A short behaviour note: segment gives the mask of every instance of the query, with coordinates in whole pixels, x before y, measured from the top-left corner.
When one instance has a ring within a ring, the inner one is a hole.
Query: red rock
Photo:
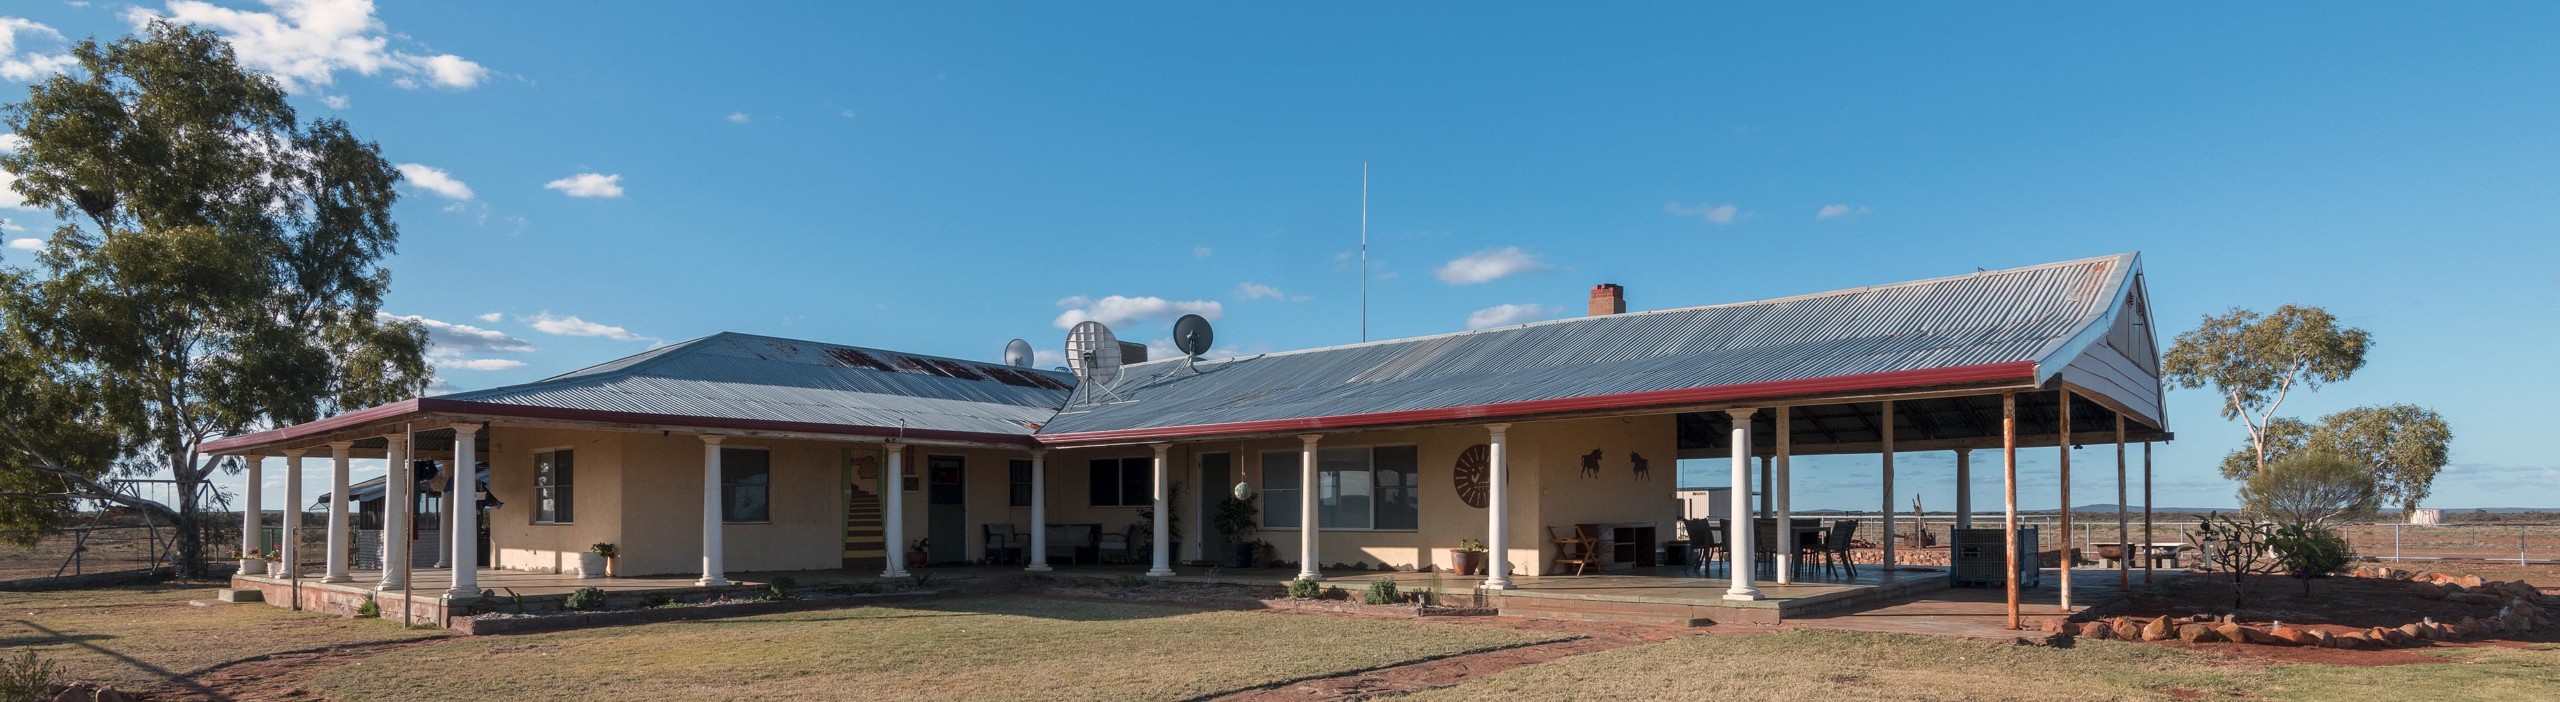
[[[2177,635],[2177,639],[2190,643],[2212,643],[2224,641],[2224,637],[2210,625],[2199,623],[2192,623],[2179,627]]]
[[[2256,633],[2253,629],[2234,623],[2225,623],[2214,626],[2212,630],[2224,640],[2237,643],[2253,643],[2250,635]]]
[[[2279,627],[2268,633],[2270,642],[2278,645],[2313,646],[2318,644],[2318,639],[2311,633],[2305,630],[2293,627]]]
[[[2106,621],[2092,621],[2081,623],[2078,627],[2077,637],[2097,640],[2105,640],[2113,638],[2113,629]]]
[[[2335,648],[2353,650],[2363,650],[2377,647],[2377,643],[2370,639],[2364,631],[2349,631],[2332,635],[2328,640],[2328,646]]]
[[[2466,588],[2479,588],[2483,587],[2488,583],[2485,579],[2477,575],[2463,575],[2455,579],[2455,583]]]
[[[2127,617],[2117,617],[2108,619],[2114,640],[2139,641],[2143,640],[2143,621]]]
[[[2428,638],[2419,624],[2412,623],[2399,626],[2393,630],[2413,641],[2424,640]]]
[[[2176,625],[2172,624],[2167,616],[2163,615],[2159,618],[2150,622],[2143,627],[2141,634],[2141,641],[2162,641],[2175,638],[2177,630]]]

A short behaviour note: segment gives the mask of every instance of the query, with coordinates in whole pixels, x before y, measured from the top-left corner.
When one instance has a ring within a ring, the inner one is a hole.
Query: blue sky
[[[1212,312],[1231,351],[1290,349],[1358,340],[1360,278],[1345,256],[1357,243],[1362,162],[1370,166],[1371,335],[1382,339],[1577,312],[1593,282],[1623,283],[1636,310],[1746,300],[2135,250],[2145,253],[2164,338],[2223,308],[2317,303],[2378,337],[2365,372],[2286,405],[2293,416],[2394,401],[2434,407],[2455,427],[2454,466],[2438,480],[2433,506],[2548,506],[2560,501],[2560,464],[2544,443],[2556,322],[2560,125],[2560,6],[2537,4],[1966,5],[1852,4],[1774,7],[1461,5],[1315,6],[1008,4],[794,8],[500,3],[25,2],[10,6],[0,89],[25,84],[72,38],[125,34],[139,12],[221,25],[253,64],[286,78],[305,117],[340,116],[409,170],[389,310],[440,322],[441,378],[454,389],[519,383],[685,338],[734,330],[992,360],[1013,336],[1056,347],[1064,320],[1097,315],[1136,340],[1163,340],[1179,310]],[[2230,505],[2212,465],[2245,435],[2202,390],[2171,393],[2174,442],[2158,452],[2159,504]],[[1872,507],[1873,458],[1802,460],[1799,506]],[[1902,458],[1901,488],[1945,505],[1952,459],[1916,453]],[[2026,462],[2025,505],[2054,505],[2051,449]],[[2098,448],[2086,450],[2074,502],[2112,501]],[[12,240],[43,232],[49,218],[0,197]]]

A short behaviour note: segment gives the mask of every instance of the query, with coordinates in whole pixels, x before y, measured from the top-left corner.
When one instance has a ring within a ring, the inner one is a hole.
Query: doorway
[[[1231,453],[1203,453],[1198,459],[1197,502],[1201,537],[1197,546],[1199,560],[1218,562],[1230,558],[1228,545],[1235,537],[1222,529],[1219,520],[1220,505],[1230,496],[1234,480]]]
[[[928,510],[926,561],[933,564],[962,563],[968,560],[966,519],[965,460],[962,456],[935,455],[927,457],[926,466]]]

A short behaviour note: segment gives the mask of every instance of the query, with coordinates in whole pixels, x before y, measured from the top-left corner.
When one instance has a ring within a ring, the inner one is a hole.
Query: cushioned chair
[[[1024,562],[1028,542],[1010,523],[982,525],[985,556],[990,563],[1014,564]]]

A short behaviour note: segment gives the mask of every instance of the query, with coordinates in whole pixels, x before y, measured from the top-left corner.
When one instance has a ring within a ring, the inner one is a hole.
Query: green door
[[[928,547],[926,551],[926,562],[935,564],[967,562],[968,531],[967,526],[964,458],[959,456],[937,456],[928,456],[926,470],[928,501]]]

